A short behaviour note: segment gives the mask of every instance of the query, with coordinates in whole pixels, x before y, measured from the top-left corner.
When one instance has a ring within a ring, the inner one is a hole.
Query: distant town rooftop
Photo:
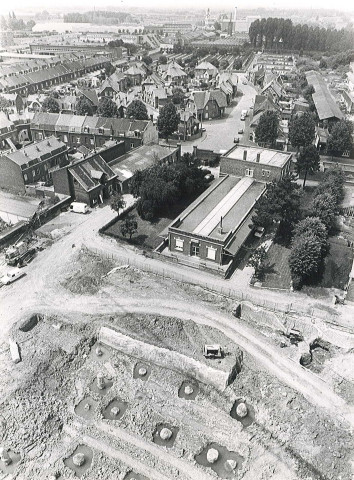
[[[237,160],[243,160],[249,162],[253,162],[262,164],[267,165],[279,167],[283,167],[288,161],[291,158],[292,154],[270,149],[266,149],[259,147],[248,146],[240,145],[236,145],[224,154],[223,157],[229,158]]]

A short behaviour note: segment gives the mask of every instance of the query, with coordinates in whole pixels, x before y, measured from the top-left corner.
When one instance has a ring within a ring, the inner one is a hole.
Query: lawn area
[[[264,278],[262,282],[262,286],[269,288],[289,289],[291,284],[291,278],[290,269],[288,264],[288,260],[290,253],[290,248],[282,245],[278,243],[272,243],[268,251],[267,258],[267,264],[268,264]]]
[[[325,257],[324,267],[318,276],[318,281],[310,286],[304,286],[302,290],[310,292],[312,288],[332,288],[343,289],[348,282],[353,260],[353,252],[345,240],[334,237],[329,239],[330,249],[329,254]]]
[[[138,224],[137,234],[136,232],[130,241],[128,237],[123,237],[121,233],[120,227],[125,217],[125,213],[112,225],[105,231],[105,233],[118,239],[146,250],[153,250],[164,240],[159,235],[173,220],[195,200],[195,198],[191,198],[187,199],[183,199],[175,204],[165,216],[155,219],[151,222],[141,219],[138,214],[135,208],[128,213],[135,216]]]

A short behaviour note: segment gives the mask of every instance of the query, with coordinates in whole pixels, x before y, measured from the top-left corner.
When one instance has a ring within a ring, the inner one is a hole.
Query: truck
[[[87,204],[86,203],[76,202],[72,202],[70,205],[69,210],[76,213],[81,213],[86,214],[89,210],[89,208]]]
[[[28,263],[34,256],[36,252],[36,248],[34,247],[30,248],[27,242],[22,241],[10,247],[5,250],[5,260],[8,266],[17,266],[21,267]]]
[[[245,119],[247,116],[247,109],[245,109],[241,111],[241,120],[245,120]]]

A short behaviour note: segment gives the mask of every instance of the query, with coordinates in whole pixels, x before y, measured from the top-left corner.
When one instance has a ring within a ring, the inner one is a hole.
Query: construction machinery
[[[203,351],[203,355],[207,358],[222,358],[222,350],[220,345],[204,345]]]
[[[33,248],[29,247],[28,243],[22,241],[10,247],[5,250],[5,259],[7,264],[11,266],[18,266],[20,267],[25,265],[31,261],[34,256],[36,252],[36,248],[32,247]]]

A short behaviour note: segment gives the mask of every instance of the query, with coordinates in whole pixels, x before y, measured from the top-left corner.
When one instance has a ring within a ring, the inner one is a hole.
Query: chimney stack
[[[221,234],[223,233],[223,228],[222,221],[223,223],[223,218],[221,215],[220,220],[218,231],[220,235]]]
[[[261,154],[260,151],[258,154],[257,152],[256,158],[256,162],[259,163],[260,162],[260,158]]]
[[[247,150],[244,150],[243,155],[243,159],[244,161],[247,160]]]

